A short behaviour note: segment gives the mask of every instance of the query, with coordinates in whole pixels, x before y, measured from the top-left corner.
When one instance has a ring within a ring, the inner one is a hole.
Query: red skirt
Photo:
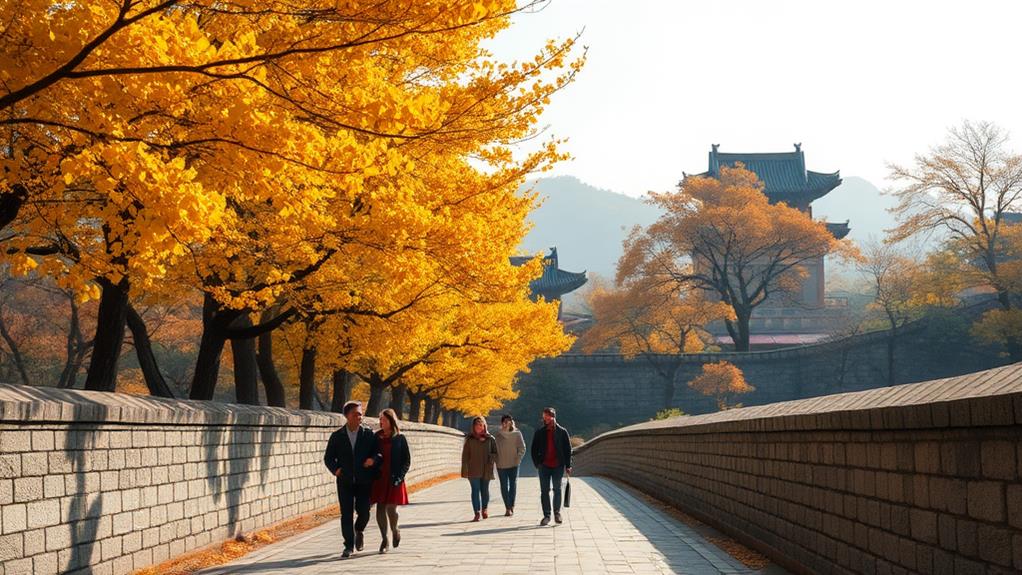
[[[407,505],[409,501],[405,481],[395,487],[391,481],[391,439],[378,435],[379,446],[382,457],[382,461],[379,478],[374,481],[370,496],[371,504],[382,504]]]
[[[373,482],[370,501],[374,504],[397,505],[406,505],[409,503],[407,489],[404,481],[399,486],[394,486],[389,480],[389,473],[386,481],[382,477]]]

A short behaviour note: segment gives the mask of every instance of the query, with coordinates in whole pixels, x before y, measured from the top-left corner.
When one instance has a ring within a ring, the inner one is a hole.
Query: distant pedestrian
[[[486,420],[480,416],[476,416],[473,420],[471,433],[467,436],[463,447],[461,476],[469,480],[471,488],[471,496],[474,515],[473,522],[488,518],[489,483],[494,477],[493,469],[497,453],[496,442],[493,436],[489,434]]]
[[[501,429],[496,432],[495,437],[497,448],[496,469],[502,497],[506,509],[505,516],[512,516],[514,511],[518,473],[520,464],[526,452],[526,448],[523,436],[517,427],[513,418],[510,414],[504,414],[501,419]]]
[[[541,489],[541,501],[543,516],[540,524],[544,526],[550,524],[551,506],[550,496],[551,484],[553,489],[553,512],[556,523],[562,523],[561,511],[562,495],[561,485],[565,471],[570,475],[572,463],[572,451],[569,435],[565,428],[556,423],[556,410],[552,407],[546,407],[542,413],[543,424],[534,434],[531,446],[531,455],[538,472]]]
[[[342,411],[347,421],[346,425],[336,431],[330,437],[325,451],[324,463],[335,476],[341,512],[341,521],[344,546],[342,558],[350,557],[353,550],[361,551],[364,543],[364,530],[369,520],[371,487],[381,458],[376,437],[372,430],[362,424],[363,415],[361,402],[354,401],[344,404]]]
[[[382,541],[380,547],[380,554],[389,552],[388,520],[394,549],[399,547],[401,536],[398,527],[398,506],[408,504],[408,495],[404,478],[410,466],[411,458],[408,443],[405,437],[400,431],[397,414],[393,409],[386,409],[381,412],[379,420],[381,428],[376,434],[381,460],[378,477],[372,487],[371,502],[376,504],[376,519],[381,532]]]

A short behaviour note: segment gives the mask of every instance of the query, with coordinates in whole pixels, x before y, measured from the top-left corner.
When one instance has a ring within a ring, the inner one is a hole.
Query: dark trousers
[[[354,550],[355,536],[355,531],[364,531],[370,519],[370,502],[371,484],[348,484],[337,480],[337,487],[341,516],[342,534],[345,548]],[[354,518],[357,512],[357,519]]]
[[[554,494],[553,501],[553,509],[554,513],[559,513],[561,509],[562,495],[562,480],[565,469],[564,465],[554,468],[550,468],[541,464],[538,468],[539,478],[541,489],[541,502],[544,517],[550,517],[551,513],[550,489],[552,484]]]
[[[501,494],[505,507],[510,508],[514,508],[516,497],[516,486],[519,468],[517,467],[509,468],[497,468],[497,471]]]

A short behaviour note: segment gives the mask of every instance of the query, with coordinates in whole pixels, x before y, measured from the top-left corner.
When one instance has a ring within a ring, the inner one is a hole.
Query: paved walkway
[[[374,515],[366,532],[365,550],[346,560],[340,559],[341,541],[339,525],[336,520],[303,534],[266,547],[231,564],[203,571],[201,575],[239,575],[285,573],[308,575],[352,573],[440,573],[454,575],[473,573],[500,574],[555,573],[565,574],[624,573],[743,574],[756,573],[704,539],[702,535],[663,512],[653,508],[610,481],[599,478],[572,478],[572,507],[565,510],[563,525],[538,526],[541,517],[535,477],[520,478],[516,515],[510,519],[502,516],[503,509],[496,481],[491,482],[491,508],[495,515],[478,523],[472,523],[467,480],[450,481],[411,495],[412,504],[401,509],[402,546],[386,555],[378,555],[380,538]],[[769,573],[784,573],[772,566]]]

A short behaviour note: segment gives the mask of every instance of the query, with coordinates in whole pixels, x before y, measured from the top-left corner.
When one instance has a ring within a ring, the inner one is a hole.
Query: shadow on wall
[[[252,427],[239,428],[235,426],[218,425],[210,429],[202,432],[206,451],[206,481],[215,502],[219,505],[226,497],[227,525],[223,526],[227,532],[227,538],[232,538],[241,534],[240,515],[243,493],[249,481],[252,462],[258,456],[260,464],[259,478],[262,485],[266,485],[273,450],[282,434],[279,428],[264,424],[258,432],[259,438],[258,448],[255,443],[256,428]],[[220,454],[222,445],[226,456],[226,461]]]
[[[103,515],[103,495],[98,484],[98,472],[94,475],[97,485],[89,485],[89,473],[93,465],[90,458],[101,452],[97,450],[97,441],[100,431],[96,423],[86,423],[72,422],[68,426],[64,442],[64,455],[70,459],[71,472],[74,476],[75,488],[65,520],[71,523],[71,546],[72,552],[67,566],[68,570],[91,566],[99,538],[101,524],[107,524],[112,534],[113,518]],[[102,404],[82,399],[96,415],[96,420],[101,421],[108,417],[109,407]],[[91,487],[92,492],[91,497],[88,491]]]

